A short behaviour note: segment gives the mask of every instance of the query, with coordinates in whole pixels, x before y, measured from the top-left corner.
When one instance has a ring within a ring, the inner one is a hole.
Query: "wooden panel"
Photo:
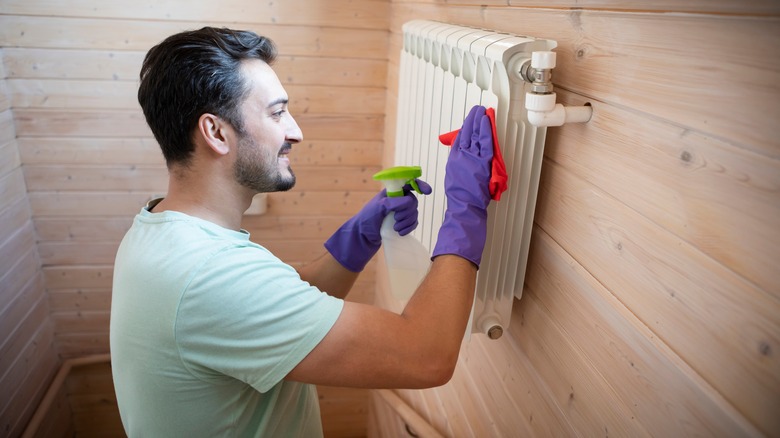
[[[165,166],[110,166],[106,165],[92,166],[71,165],[67,167],[35,165],[25,167],[25,179],[29,191],[87,191],[91,190],[114,191],[126,190],[139,191],[164,192],[168,183],[168,173]],[[377,167],[348,168],[332,166],[324,167],[320,166],[312,167],[295,165],[297,151],[291,154],[292,165],[296,175],[296,189],[310,192],[360,189],[370,184],[376,185],[370,177],[381,169]]]
[[[89,266],[66,266],[46,267],[42,269],[47,287],[51,289],[101,288],[111,288],[112,284],[113,269],[113,265]]]
[[[357,438],[366,436],[369,391],[365,389],[343,388],[317,386],[324,436],[329,437]]]
[[[768,353],[780,346],[780,301],[757,288],[696,249],[589,184],[569,173],[553,162],[545,160],[536,219],[548,233],[663,340],[747,417],[765,431],[780,430],[780,418],[773,414],[780,388],[780,361]]]
[[[151,138],[57,138],[37,137],[18,139],[19,153],[25,165],[48,164],[111,164],[164,165],[164,159],[157,143]],[[383,143],[379,141],[327,140],[306,140],[295,145],[292,157],[295,165],[309,165],[363,166],[376,165],[380,160]]]
[[[17,145],[16,140],[10,140],[5,143],[0,144],[0,175],[5,175],[9,173],[14,169],[20,166],[21,162]]]
[[[19,109],[15,111],[17,135],[21,137],[34,136],[50,136],[55,133],[64,136],[95,137],[151,137],[152,135],[140,110],[136,111],[119,110],[109,111],[95,111],[75,110],[71,111]],[[295,117],[305,135],[312,139],[325,140],[334,140],[343,138],[353,140],[380,140],[383,127],[383,117],[378,115],[313,115],[303,114]]]
[[[9,173],[3,176],[0,176],[0,206],[5,206],[14,204],[25,197],[26,190],[21,168],[17,167]]]
[[[97,289],[83,288],[81,289],[51,289],[48,291],[49,301],[49,308],[52,313],[61,312],[96,311],[106,311],[110,310],[111,300],[111,289]]]
[[[751,426],[707,384],[682,362],[675,352],[656,338],[653,333],[549,236],[536,228],[528,268],[527,287],[522,300],[531,299],[519,309],[524,326],[510,329],[522,349],[538,360],[540,345],[557,357],[575,353],[583,359],[582,368],[592,368],[602,375],[614,394],[609,403],[629,407],[631,418],[636,419],[652,436],[686,436],[696,434],[715,436],[741,436],[756,433]],[[555,332],[563,335],[554,342],[545,338]],[[547,368],[551,361],[541,359],[542,368]],[[580,395],[578,390],[573,398],[579,403]],[[556,379],[563,379],[563,373],[558,373]]]
[[[776,268],[776,260],[780,260],[780,178],[780,160],[770,159],[697,132],[656,120],[648,120],[633,112],[595,103],[593,119],[586,125],[571,125],[550,131],[547,142],[546,155],[574,173],[604,190],[664,228],[674,233],[780,299],[780,273]],[[563,102],[581,105],[583,97],[575,98],[569,93],[562,92]]]
[[[46,342],[39,345],[45,354],[37,357],[26,364],[27,376],[22,387],[17,391],[8,395],[6,400],[13,401],[6,405],[5,409],[0,408],[0,428],[9,436],[20,436],[43,396],[53,376],[56,372],[58,361],[54,347],[51,343]]]
[[[82,109],[86,108],[115,109],[139,109],[137,98],[138,83],[133,81],[33,79],[15,80],[7,80],[15,108],[57,108]],[[383,88],[366,87],[301,85],[284,86],[290,98],[289,108],[293,115],[325,113],[342,114],[383,114],[385,93]]]
[[[0,309],[3,309],[29,280],[34,277],[36,270],[26,266],[20,266],[19,261],[32,262],[32,268],[40,268],[35,251],[35,244],[31,222],[27,222],[17,230],[10,232],[8,236],[3,236],[4,240],[0,246],[0,253],[9,255],[0,258],[0,277],[3,281],[0,295],[4,300],[0,305]]]
[[[202,20],[206,17],[215,22],[245,22],[249,19],[256,23],[286,25],[297,24],[377,29],[386,29],[389,12],[389,2],[381,0],[362,0],[358,2],[350,0],[321,0],[301,2],[248,2],[244,0],[223,0],[218,9],[206,2],[191,2],[184,0],[176,0],[160,3],[153,0],[144,0],[138,1],[122,0],[96,6],[87,0],[73,0],[66,5],[53,1],[42,1],[6,0],[0,7],[0,13],[26,15],[119,18],[172,21],[177,20]]]
[[[9,108],[5,110],[0,112],[0,143],[5,144],[13,141],[16,135],[13,120],[13,116]]]
[[[477,15],[472,8],[420,5],[396,5],[391,29],[397,33],[401,23],[411,19],[428,18],[557,40],[558,60],[553,82],[563,88],[597,100],[624,106],[694,129],[710,133],[758,153],[777,158],[780,152],[772,127],[780,115],[780,58],[766,56],[766,48],[775,46],[780,39],[780,19],[730,16],[705,16],[685,14],[617,14],[599,11],[504,8],[485,8]],[[751,78],[734,87],[734,77]],[[724,57],[712,55],[719,52],[730,53]]]
[[[72,415],[65,388],[61,386],[49,410],[46,415],[42,420],[38,430],[33,438],[60,438],[73,437],[75,433],[72,422]]]
[[[73,368],[66,381],[68,399],[73,415],[74,428],[78,436],[110,437],[111,436],[124,437],[125,433],[120,418],[112,379],[110,363],[97,363]]]
[[[750,14],[780,14],[780,5],[770,0],[762,0],[746,2],[736,2],[728,0],[704,1],[687,1],[675,0],[643,2],[624,0],[511,0],[445,0],[448,5],[465,5],[478,6],[483,5],[527,7],[578,9],[605,9],[618,11],[637,12],[657,11],[664,12],[694,12],[719,13]],[[408,2],[423,3],[419,0],[395,0],[396,4]],[[436,0],[426,0],[430,3],[436,3]]]
[[[22,49],[6,48],[3,54],[3,58],[9,78],[66,79],[137,81],[145,51],[81,50],[77,49],[67,50],[27,48]],[[273,67],[275,71],[285,85],[294,84],[312,84],[317,85],[382,87],[385,82],[387,64],[385,60],[350,58],[337,58],[286,56],[281,53]]]
[[[109,332],[107,330],[102,332],[92,332],[56,334],[55,338],[60,356],[65,359],[74,358],[96,354],[105,354],[110,352]]]
[[[92,218],[60,218],[52,217],[35,219],[35,228],[40,241],[120,241],[132,224],[133,216],[126,217]]]
[[[681,0],[673,0],[646,2],[639,2],[627,0],[555,0],[551,1],[529,0],[508,0],[508,4],[512,6],[527,6],[573,8],[618,10],[634,12],[655,11],[666,12],[700,12],[722,14],[755,14],[759,15],[768,14],[780,14],[780,5],[770,0],[755,0],[748,2],[735,2],[728,0],[701,0],[697,1]],[[464,0],[448,0],[448,3],[460,2]]]
[[[146,51],[172,34],[205,26],[226,27],[239,27],[234,23],[221,23],[217,21],[201,22],[189,22],[121,20],[108,20],[84,18],[34,17],[0,16],[0,38],[12,47],[118,50]],[[385,59],[387,32],[383,30],[351,29],[332,27],[284,26],[249,23],[241,23],[240,28],[253,31],[270,38],[277,44],[279,53],[286,56],[354,57],[366,59]]]

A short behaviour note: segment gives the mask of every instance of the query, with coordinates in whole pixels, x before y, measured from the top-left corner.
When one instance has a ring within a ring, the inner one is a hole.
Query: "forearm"
[[[340,264],[326,251],[324,254],[311,263],[299,268],[298,272],[301,278],[329,295],[339,298],[345,298],[357,279],[359,273],[349,271]]]
[[[453,367],[457,358],[462,339],[464,335],[473,303],[477,269],[473,263],[459,256],[453,255],[443,255],[435,258],[427,275],[402,312],[402,316],[414,324],[418,335],[427,347],[451,358]]]

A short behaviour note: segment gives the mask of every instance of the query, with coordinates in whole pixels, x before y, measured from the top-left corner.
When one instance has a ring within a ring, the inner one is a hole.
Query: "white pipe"
[[[530,110],[527,112],[528,116],[528,121],[533,125],[538,127],[561,126],[566,123],[581,123],[589,121],[592,115],[592,108],[589,106],[565,107],[561,104],[556,104],[551,111],[534,111]]]

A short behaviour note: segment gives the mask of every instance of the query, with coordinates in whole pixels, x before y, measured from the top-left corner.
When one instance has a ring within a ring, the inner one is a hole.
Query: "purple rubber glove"
[[[486,109],[482,106],[474,106],[466,118],[460,131],[452,146],[446,166],[445,187],[447,206],[444,219],[432,257],[445,254],[456,254],[479,266],[486,240],[487,226],[487,207],[490,201],[489,184],[491,176],[491,163],[493,155],[492,127],[489,117],[485,115]]]
[[[404,187],[405,196],[393,197],[387,197],[385,189],[381,191],[364,206],[359,213],[344,223],[325,243],[325,247],[338,262],[347,269],[353,272],[360,272],[379,249],[381,245],[380,228],[385,217],[391,212],[395,212],[395,220],[394,229],[402,236],[410,233],[418,226],[418,201],[409,184]],[[431,186],[418,178],[416,181],[421,192],[426,195],[432,192]]]

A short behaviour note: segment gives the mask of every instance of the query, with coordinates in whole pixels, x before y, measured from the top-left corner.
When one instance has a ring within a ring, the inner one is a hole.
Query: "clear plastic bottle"
[[[430,264],[430,255],[424,245],[411,235],[402,236],[392,228],[395,224],[394,213],[391,212],[384,220],[380,232],[382,239],[382,245],[388,272],[391,292],[398,299],[405,302],[411,297],[429,270]],[[382,182],[385,186],[388,197],[404,196],[403,188],[408,182],[419,193],[420,191],[415,182],[415,178],[421,176],[421,168],[417,166],[400,166],[384,170],[374,175],[374,179]]]

